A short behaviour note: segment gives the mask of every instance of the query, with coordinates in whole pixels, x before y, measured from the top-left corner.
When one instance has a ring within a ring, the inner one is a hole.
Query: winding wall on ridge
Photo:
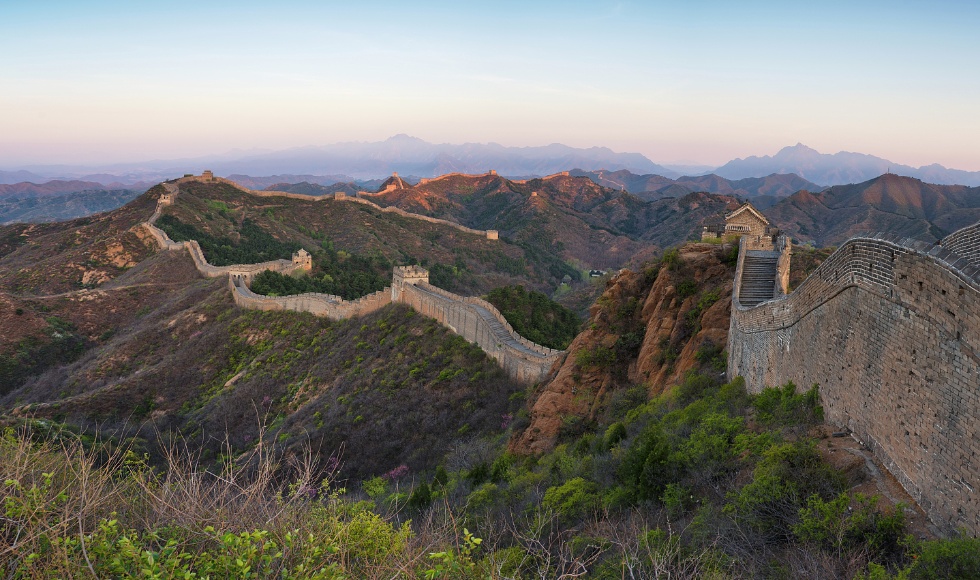
[[[392,286],[355,300],[347,300],[329,294],[311,293],[278,297],[259,295],[249,289],[248,284],[254,275],[267,269],[283,272],[293,271],[301,267],[296,261],[282,260],[262,263],[216,267],[209,264],[196,241],[173,242],[164,231],[154,225],[165,206],[171,204],[178,193],[178,186],[172,183],[163,183],[167,193],[159,200],[155,213],[143,225],[162,249],[172,251],[188,251],[200,273],[208,277],[228,275],[230,291],[236,304],[242,307],[263,310],[287,310],[306,312],[336,320],[372,313],[393,302],[405,303],[421,313],[434,318],[454,332],[477,345],[500,364],[509,375],[521,381],[530,383],[545,379],[554,364],[566,353],[536,344],[520,336],[493,305],[479,298],[463,297],[428,284],[428,271],[416,266],[394,267]]]
[[[312,195],[278,191],[269,191],[253,190],[225,178],[210,176],[188,176],[177,180],[177,184],[195,181],[207,183],[221,183],[229,185],[247,194],[260,197],[283,197],[308,201],[317,201],[330,200],[345,201],[363,204],[385,213],[393,213],[401,216],[439,224],[451,227],[464,232],[479,235],[494,240],[498,239],[498,232],[494,230],[476,230],[448,220],[412,213],[393,206],[384,207],[361,197],[351,197],[342,193],[336,194]],[[359,195],[373,195],[367,192],[359,192]]]
[[[947,532],[963,527],[975,534],[980,532],[980,500],[974,491],[980,487],[980,289],[975,253],[968,258],[943,247],[905,239],[874,236],[848,240],[791,294],[749,308],[739,304],[738,293],[745,250],[740,250],[729,335],[729,377],[743,376],[750,392],[792,381],[803,389],[818,382],[827,420],[850,429],[857,438],[868,445],[923,508],[935,524]],[[968,239],[966,232],[948,237],[949,241]],[[972,245],[951,244],[962,252]]]

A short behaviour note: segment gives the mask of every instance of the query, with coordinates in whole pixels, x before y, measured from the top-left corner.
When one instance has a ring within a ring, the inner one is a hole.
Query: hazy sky
[[[383,2],[359,1],[195,2],[1,0],[0,5],[0,165],[125,161],[192,156],[250,148],[273,149],[355,140],[374,141],[402,132],[433,142],[496,142],[508,145],[540,145],[555,142],[641,152],[656,162],[722,163],[732,158],[772,153],[800,141],[824,153],[857,150],[915,166],[931,163],[980,171],[980,3],[972,1],[777,1],[573,2]]]

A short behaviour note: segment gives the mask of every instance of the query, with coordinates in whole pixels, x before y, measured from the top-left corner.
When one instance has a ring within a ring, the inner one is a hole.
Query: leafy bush
[[[784,542],[793,537],[793,531],[800,519],[800,513],[813,495],[826,500],[837,496],[844,488],[843,477],[823,462],[813,443],[796,442],[777,445],[765,451],[763,457],[754,470],[752,481],[741,489],[731,495],[726,511],[764,538],[770,541]]]
[[[591,349],[582,349],[576,352],[575,362],[578,367],[583,369],[594,368],[600,369],[609,367],[616,362],[616,354],[614,350],[609,348],[598,345]]]
[[[766,387],[756,398],[753,404],[758,413],[758,420],[769,426],[812,425],[823,421],[823,410],[819,402],[819,396],[817,384],[803,394],[797,394],[795,383],[789,382],[781,388]]]
[[[575,313],[550,299],[544,294],[533,291],[528,292],[522,285],[499,287],[487,294],[486,300],[497,308],[518,334],[538,344],[560,350],[567,348],[578,332],[581,322]]]
[[[576,477],[567,481],[561,485],[548,488],[545,493],[542,504],[545,508],[553,511],[566,520],[571,520],[583,517],[599,505],[599,498],[597,494],[598,487],[595,483],[580,477]]]

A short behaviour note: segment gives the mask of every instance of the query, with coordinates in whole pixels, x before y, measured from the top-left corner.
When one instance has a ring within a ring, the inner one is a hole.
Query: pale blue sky
[[[802,142],[823,152],[861,151],[911,165],[938,164],[980,171],[980,17],[977,3],[941,1],[843,2],[744,1],[630,2],[268,2],[71,2],[3,0],[0,4],[0,164],[131,161],[219,153],[236,148],[274,149],[355,140],[378,140],[403,132],[434,142],[497,142],[507,145],[570,144],[641,152],[657,162],[723,163],[731,158],[775,153],[780,147]]]

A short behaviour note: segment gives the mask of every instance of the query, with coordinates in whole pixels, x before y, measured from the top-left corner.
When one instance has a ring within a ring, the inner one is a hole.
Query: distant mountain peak
[[[921,179],[930,183],[950,185],[955,184],[971,186],[980,185],[980,172],[974,172],[949,169],[937,164],[917,168],[897,163],[868,154],[843,151],[833,154],[821,153],[801,143],[785,147],[772,156],[755,156],[733,160],[715,170],[716,174],[731,180],[762,177],[774,173],[794,173],[807,180],[825,186],[865,182],[876,178],[887,172]]]
[[[421,139],[404,133],[400,133],[388,138],[385,142],[401,142],[422,143],[426,143]]]

